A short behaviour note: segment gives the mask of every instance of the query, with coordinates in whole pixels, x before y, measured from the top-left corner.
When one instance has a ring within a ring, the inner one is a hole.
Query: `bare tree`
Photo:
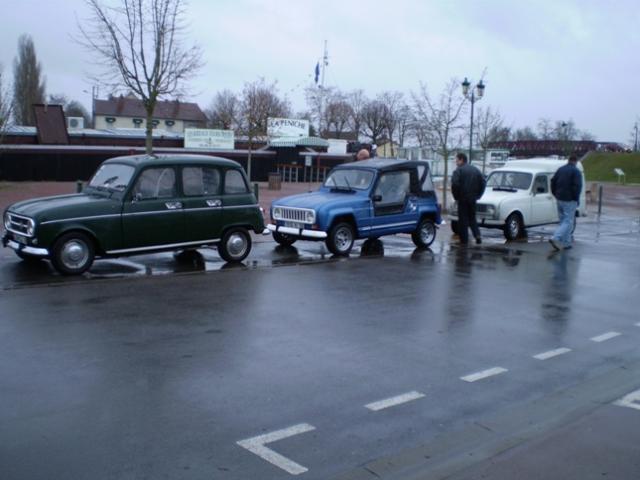
[[[386,111],[386,107],[381,101],[374,99],[367,103],[362,111],[362,128],[361,133],[370,140],[372,144],[378,144],[384,136],[386,129],[385,119]]]
[[[480,146],[483,152],[483,161],[482,168],[483,174],[485,173],[486,161],[486,153],[489,147],[490,143],[498,141],[504,130],[504,121],[499,111],[493,110],[489,106],[485,108],[479,108],[476,119],[476,128],[477,142]]]
[[[359,89],[351,91],[347,94],[346,99],[349,105],[351,114],[350,125],[352,132],[354,132],[356,136],[357,141],[362,132],[363,116],[365,108],[369,101],[363,91],[364,90]]]
[[[236,130],[238,127],[238,119],[240,115],[240,110],[241,106],[240,101],[236,94],[226,89],[217,93],[209,107],[205,113],[207,117],[209,126],[215,128],[230,130]]]
[[[33,105],[44,103],[45,99],[45,82],[42,76],[42,70],[41,65],[38,61],[36,56],[34,44],[32,38],[28,35],[21,35],[18,41],[18,54],[14,62],[14,80],[13,85],[14,117],[17,124],[31,126],[35,125],[35,121]]]
[[[345,97],[342,93],[336,91],[333,97],[329,101],[326,106],[324,114],[327,130],[326,134],[330,132],[338,138],[341,138],[342,134],[349,132],[349,124],[351,117],[351,108]]]
[[[167,96],[179,97],[184,95],[185,82],[202,67],[201,51],[198,46],[185,47],[184,42],[185,27],[183,19],[185,12],[185,0],[120,0],[120,6],[107,6],[100,0],[86,0],[91,16],[88,26],[79,25],[83,45],[97,55],[103,71],[95,80],[114,91],[123,89],[132,92],[141,99],[146,112],[146,153],[152,154],[153,114],[158,100]]]
[[[240,112],[240,126],[239,130],[241,134],[247,137],[248,144],[247,173],[249,180],[251,180],[251,160],[253,145],[256,140],[265,139],[267,135],[267,121],[269,117],[288,117],[291,113],[291,109],[287,100],[279,98],[277,91],[276,83],[267,84],[263,77],[253,82],[245,83],[242,93]]]
[[[637,152],[639,151],[639,141],[640,139],[639,134],[639,130],[640,126],[638,120],[636,120],[632,129],[630,132],[629,143],[631,146],[632,151]]]
[[[429,94],[425,84],[421,84],[418,92],[412,93],[416,121],[425,133],[425,140],[433,141],[432,148],[442,154],[444,162],[443,197],[443,210],[447,211],[448,171],[448,163],[451,153],[461,145],[462,137],[459,133],[461,128],[460,117],[466,105],[466,99],[461,95],[458,80],[451,79],[439,96],[437,101],[433,100]]]
[[[538,133],[537,138],[541,140],[550,140],[554,139],[555,132],[554,127],[552,121],[548,118],[541,118],[538,122],[537,129]]]
[[[399,147],[404,147],[405,141],[414,131],[415,123],[415,117],[414,117],[410,107],[405,103],[403,101],[402,107],[398,111],[397,117],[398,137],[398,141]]]
[[[531,127],[525,125],[525,127],[515,130],[512,135],[513,136],[513,140],[517,141],[534,140],[539,140],[536,134]]]
[[[2,144],[6,129],[10,122],[13,107],[13,103],[9,89],[6,85],[2,65],[0,65],[0,144]]]
[[[394,141],[397,131],[399,128],[400,115],[404,104],[404,96],[401,92],[395,91],[387,91],[377,95],[377,100],[384,105],[383,121],[385,132],[390,144],[390,152],[392,157],[395,156],[394,147]]]

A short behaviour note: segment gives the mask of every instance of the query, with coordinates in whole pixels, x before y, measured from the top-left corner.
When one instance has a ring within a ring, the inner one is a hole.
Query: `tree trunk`
[[[146,131],[145,150],[147,155],[151,155],[153,152],[153,126],[152,122],[153,118],[153,108],[147,108],[146,125]]]

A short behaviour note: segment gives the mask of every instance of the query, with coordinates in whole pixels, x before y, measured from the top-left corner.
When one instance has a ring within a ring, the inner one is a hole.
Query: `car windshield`
[[[531,186],[532,174],[528,173],[518,172],[501,171],[491,173],[487,181],[487,187],[492,187],[498,189],[510,189],[527,190]]]
[[[123,191],[129,183],[134,173],[134,166],[112,163],[110,164],[102,165],[93,176],[88,186],[100,190],[110,190]]]
[[[366,190],[371,184],[374,175],[372,171],[360,169],[336,169],[329,175],[324,184],[325,187],[337,189],[356,190]]]

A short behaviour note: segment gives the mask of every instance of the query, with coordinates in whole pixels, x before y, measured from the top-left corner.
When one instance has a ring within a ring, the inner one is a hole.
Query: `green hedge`
[[[614,171],[615,167],[623,170],[625,174],[627,184],[632,183],[640,183],[640,153],[619,153],[591,152],[583,161],[583,165],[587,181],[608,182],[616,182],[618,178]]]

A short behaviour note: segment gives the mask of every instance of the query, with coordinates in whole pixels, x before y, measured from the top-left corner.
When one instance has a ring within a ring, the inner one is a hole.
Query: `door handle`
[[[221,200],[217,199],[213,199],[215,200],[207,200],[206,202],[208,207],[221,207],[222,205],[222,204]]]
[[[165,204],[166,208],[170,210],[174,210],[182,208],[182,203],[180,202],[166,202]]]

